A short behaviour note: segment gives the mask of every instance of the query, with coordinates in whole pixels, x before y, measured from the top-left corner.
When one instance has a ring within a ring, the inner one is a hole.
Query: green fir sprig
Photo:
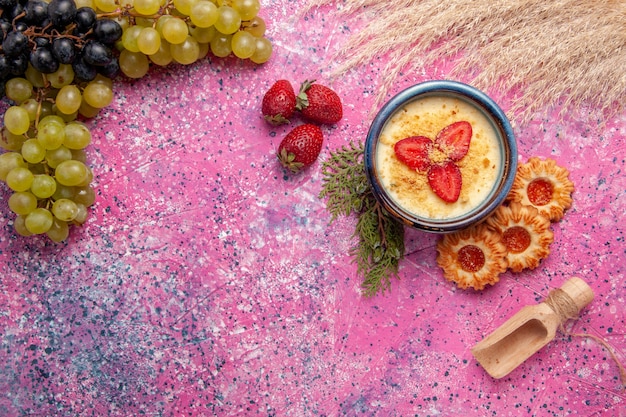
[[[358,244],[351,249],[350,253],[358,267],[357,272],[363,276],[362,289],[364,295],[369,297],[391,289],[391,276],[398,277],[399,261],[404,257],[404,229],[401,223],[390,217],[374,196],[366,174],[363,160],[365,147],[350,142],[349,146],[344,146],[335,152],[331,152],[329,158],[322,163],[323,185],[318,197],[327,200],[327,208],[331,215],[331,223],[340,216],[356,215],[358,219],[353,237],[358,237]]]

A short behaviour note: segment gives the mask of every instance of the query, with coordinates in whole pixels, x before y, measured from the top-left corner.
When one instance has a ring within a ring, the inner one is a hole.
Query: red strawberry
[[[444,152],[452,161],[457,161],[463,158],[467,154],[472,136],[472,127],[470,123],[466,121],[458,121],[447,126],[440,131],[437,135],[435,142],[438,148]]]
[[[429,154],[433,146],[433,142],[429,138],[422,136],[416,136],[403,139],[397,142],[394,146],[394,151],[398,160],[405,164],[411,169],[415,169],[421,172],[425,172],[431,165]]]
[[[443,200],[450,203],[456,202],[458,199],[461,191],[462,181],[461,171],[455,163],[451,161],[447,161],[442,164],[434,164],[429,168],[427,176],[429,184],[432,190]]]
[[[321,130],[318,126],[311,124],[304,124],[297,127],[290,131],[282,141],[279,146],[277,155],[279,160],[284,167],[296,173],[315,162],[321,150],[323,142],[323,134]]]
[[[300,111],[302,115],[311,121],[321,124],[333,124],[338,122],[343,117],[343,110],[341,100],[337,94],[330,88],[320,84],[315,84],[315,80],[302,83],[297,99],[296,109]]]
[[[289,81],[285,80],[277,80],[272,86],[264,95],[262,103],[262,113],[264,116],[265,120],[272,124],[277,125],[288,123],[295,111],[296,105],[296,98],[294,90]]]

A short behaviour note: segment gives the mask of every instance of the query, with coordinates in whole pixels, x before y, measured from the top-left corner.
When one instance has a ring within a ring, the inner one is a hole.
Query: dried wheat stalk
[[[454,65],[450,76],[464,79],[479,89],[513,95],[508,112],[520,123],[527,122],[537,112],[560,102],[563,113],[582,108],[596,109],[605,116],[611,116],[623,110],[626,97],[626,1],[622,0],[395,0],[348,0],[337,5],[339,13],[364,19],[367,24],[352,36],[329,60],[337,63],[330,74],[336,76],[384,55],[388,59],[376,104],[380,104],[401,72],[422,70],[435,63],[450,60]],[[331,4],[334,0],[311,0],[305,9]]]

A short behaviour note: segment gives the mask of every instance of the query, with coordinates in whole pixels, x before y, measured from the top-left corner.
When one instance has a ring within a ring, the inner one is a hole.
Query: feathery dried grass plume
[[[519,123],[528,122],[536,112],[559,103],[563,113],[578,108],[596,109],[609,118],[623,110],[626,97],[626,0],[509,0],[505,1],[483,0],[348,0],[337,5],[339,14],[370,19],[363,29],[353,34],[331,59],[340,63],[330,73],[337,76],[382,56],[387,56],[388,64],[383,73],[377,104],[382,102],[395,79],[403,72],[423,69],[438,62],[450,60],[454,65],[449,76],[461,78],[483,91],[497,91],[512,98],[508,114]],[[331,0],[310,0],[305,10],[337,2]]]

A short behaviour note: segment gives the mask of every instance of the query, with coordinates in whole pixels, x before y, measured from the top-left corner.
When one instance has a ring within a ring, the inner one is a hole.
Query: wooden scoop
[[[564,283],[561,288],[551,291],[549,296],[541,304],[524,307],[487,337],[475,345],[471,350],[472,354],[488,373],[495,378],[504,377],[552,340],[555,336],[557,328],[569,319],[577,318],[579,312],[593,300],[594,295],[592,290],[581,278],[573,277]]]

